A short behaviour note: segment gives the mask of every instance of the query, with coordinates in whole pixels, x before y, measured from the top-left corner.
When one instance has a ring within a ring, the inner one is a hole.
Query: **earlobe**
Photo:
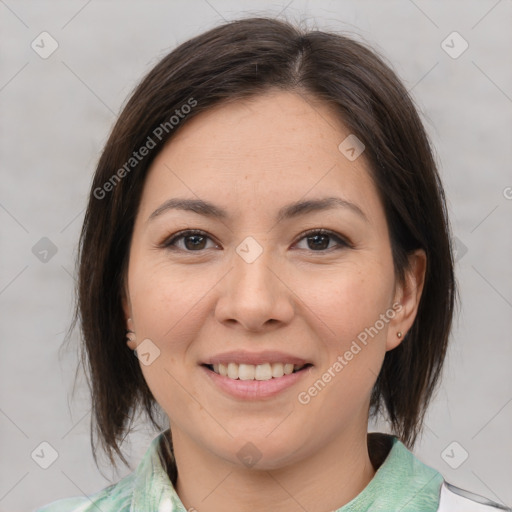
[[[402,332],[403,331],[396,331],[396,328],[395,330],[388,332],[388,336],[386,344],[386,351],[388,351],[392,350],[398,346],[403,340],[404,336]]]
[[[128,318],[127,321],[126,340],[127,345],[130,349],[135,350],[137,345],[136,342],[136,337],[135,332],[133,329],[133,320],[130,318]]]
[[[409,255],[409,266],[406,270],[405,275],[404,282],[398,286],[395,300],[401,305],[401,309],[397,314],[392,325],[389,326],[386,348],[387,351],[394,349],[405,339],[407,333],[413,324],[416,317],[424,285],[427,263],[426,252],[422,249],[418,249]]]

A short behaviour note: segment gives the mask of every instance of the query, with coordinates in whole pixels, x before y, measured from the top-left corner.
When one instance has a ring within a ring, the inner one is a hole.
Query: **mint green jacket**
[[[368,485],[352,500],[340,508],[335,512],[480,512],[502,510],[511,510],[490,501],[447,484],[439,472],[419,461],[397,438],[393,437],[391,449]],[[154,439],[134,472],[128,475],[116,483],[92,495],[57,500],[36,510],[37,512],[187,512],[175,490],[163,465],[160,454],[162,449],[163,432]]]

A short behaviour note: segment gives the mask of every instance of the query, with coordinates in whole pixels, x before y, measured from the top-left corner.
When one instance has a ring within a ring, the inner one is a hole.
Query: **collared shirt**
[[[400,512],[481,511],[500,510],[497,505],[487,501],[487,506],[470,498],[476,496],[466,492],[465,499],[451,489],[457,489],[445,483],[439,472],[420,462],[396,437],[380,434],[388,439],[391,448],[372,479],[364,489],[348,503],[335,512]],[[111,512],[189,512],[182,503],[164,467],[163,448],[163,440],[168,430],[154,438],[144,456],[135,470],[118,482],[92,495],[58,500],[36,510],[35,512]]]

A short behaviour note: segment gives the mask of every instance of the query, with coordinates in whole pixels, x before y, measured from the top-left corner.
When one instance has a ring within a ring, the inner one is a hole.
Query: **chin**
[[[275,435],[271,441],[266,434],[256,434],[252,435],[247,431],[243,437],[237,437],[233,439],[222,453],[219,453],[218,445],[215,450],[218,455],[239,467],[245,467],[248,469],[269,471],[282,468],[296,461],[300,448],[304,446],[304,442],[299,440],[295,442],[285,435]]]

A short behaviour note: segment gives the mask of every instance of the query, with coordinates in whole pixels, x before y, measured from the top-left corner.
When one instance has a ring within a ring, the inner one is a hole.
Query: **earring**
[[[133,330],[129,329],[127,329],[126,332],[126,342],[129,347],[133,350],[135,350],[130,347],[130,343],[134,343],[136,339],[135,333]],[[127,321],[131,323],[132,321],[130,317]]]
[[[402,338],[402,332],[398,332],[397,335],[398,338]]]
[[[126,332],[126,336],[125,340],[127,345],[131,350],[135,350],[135,343],[136,337],[134,332],[130,330],[127,330]],[[132,345],[134,346],[129,346]]]

